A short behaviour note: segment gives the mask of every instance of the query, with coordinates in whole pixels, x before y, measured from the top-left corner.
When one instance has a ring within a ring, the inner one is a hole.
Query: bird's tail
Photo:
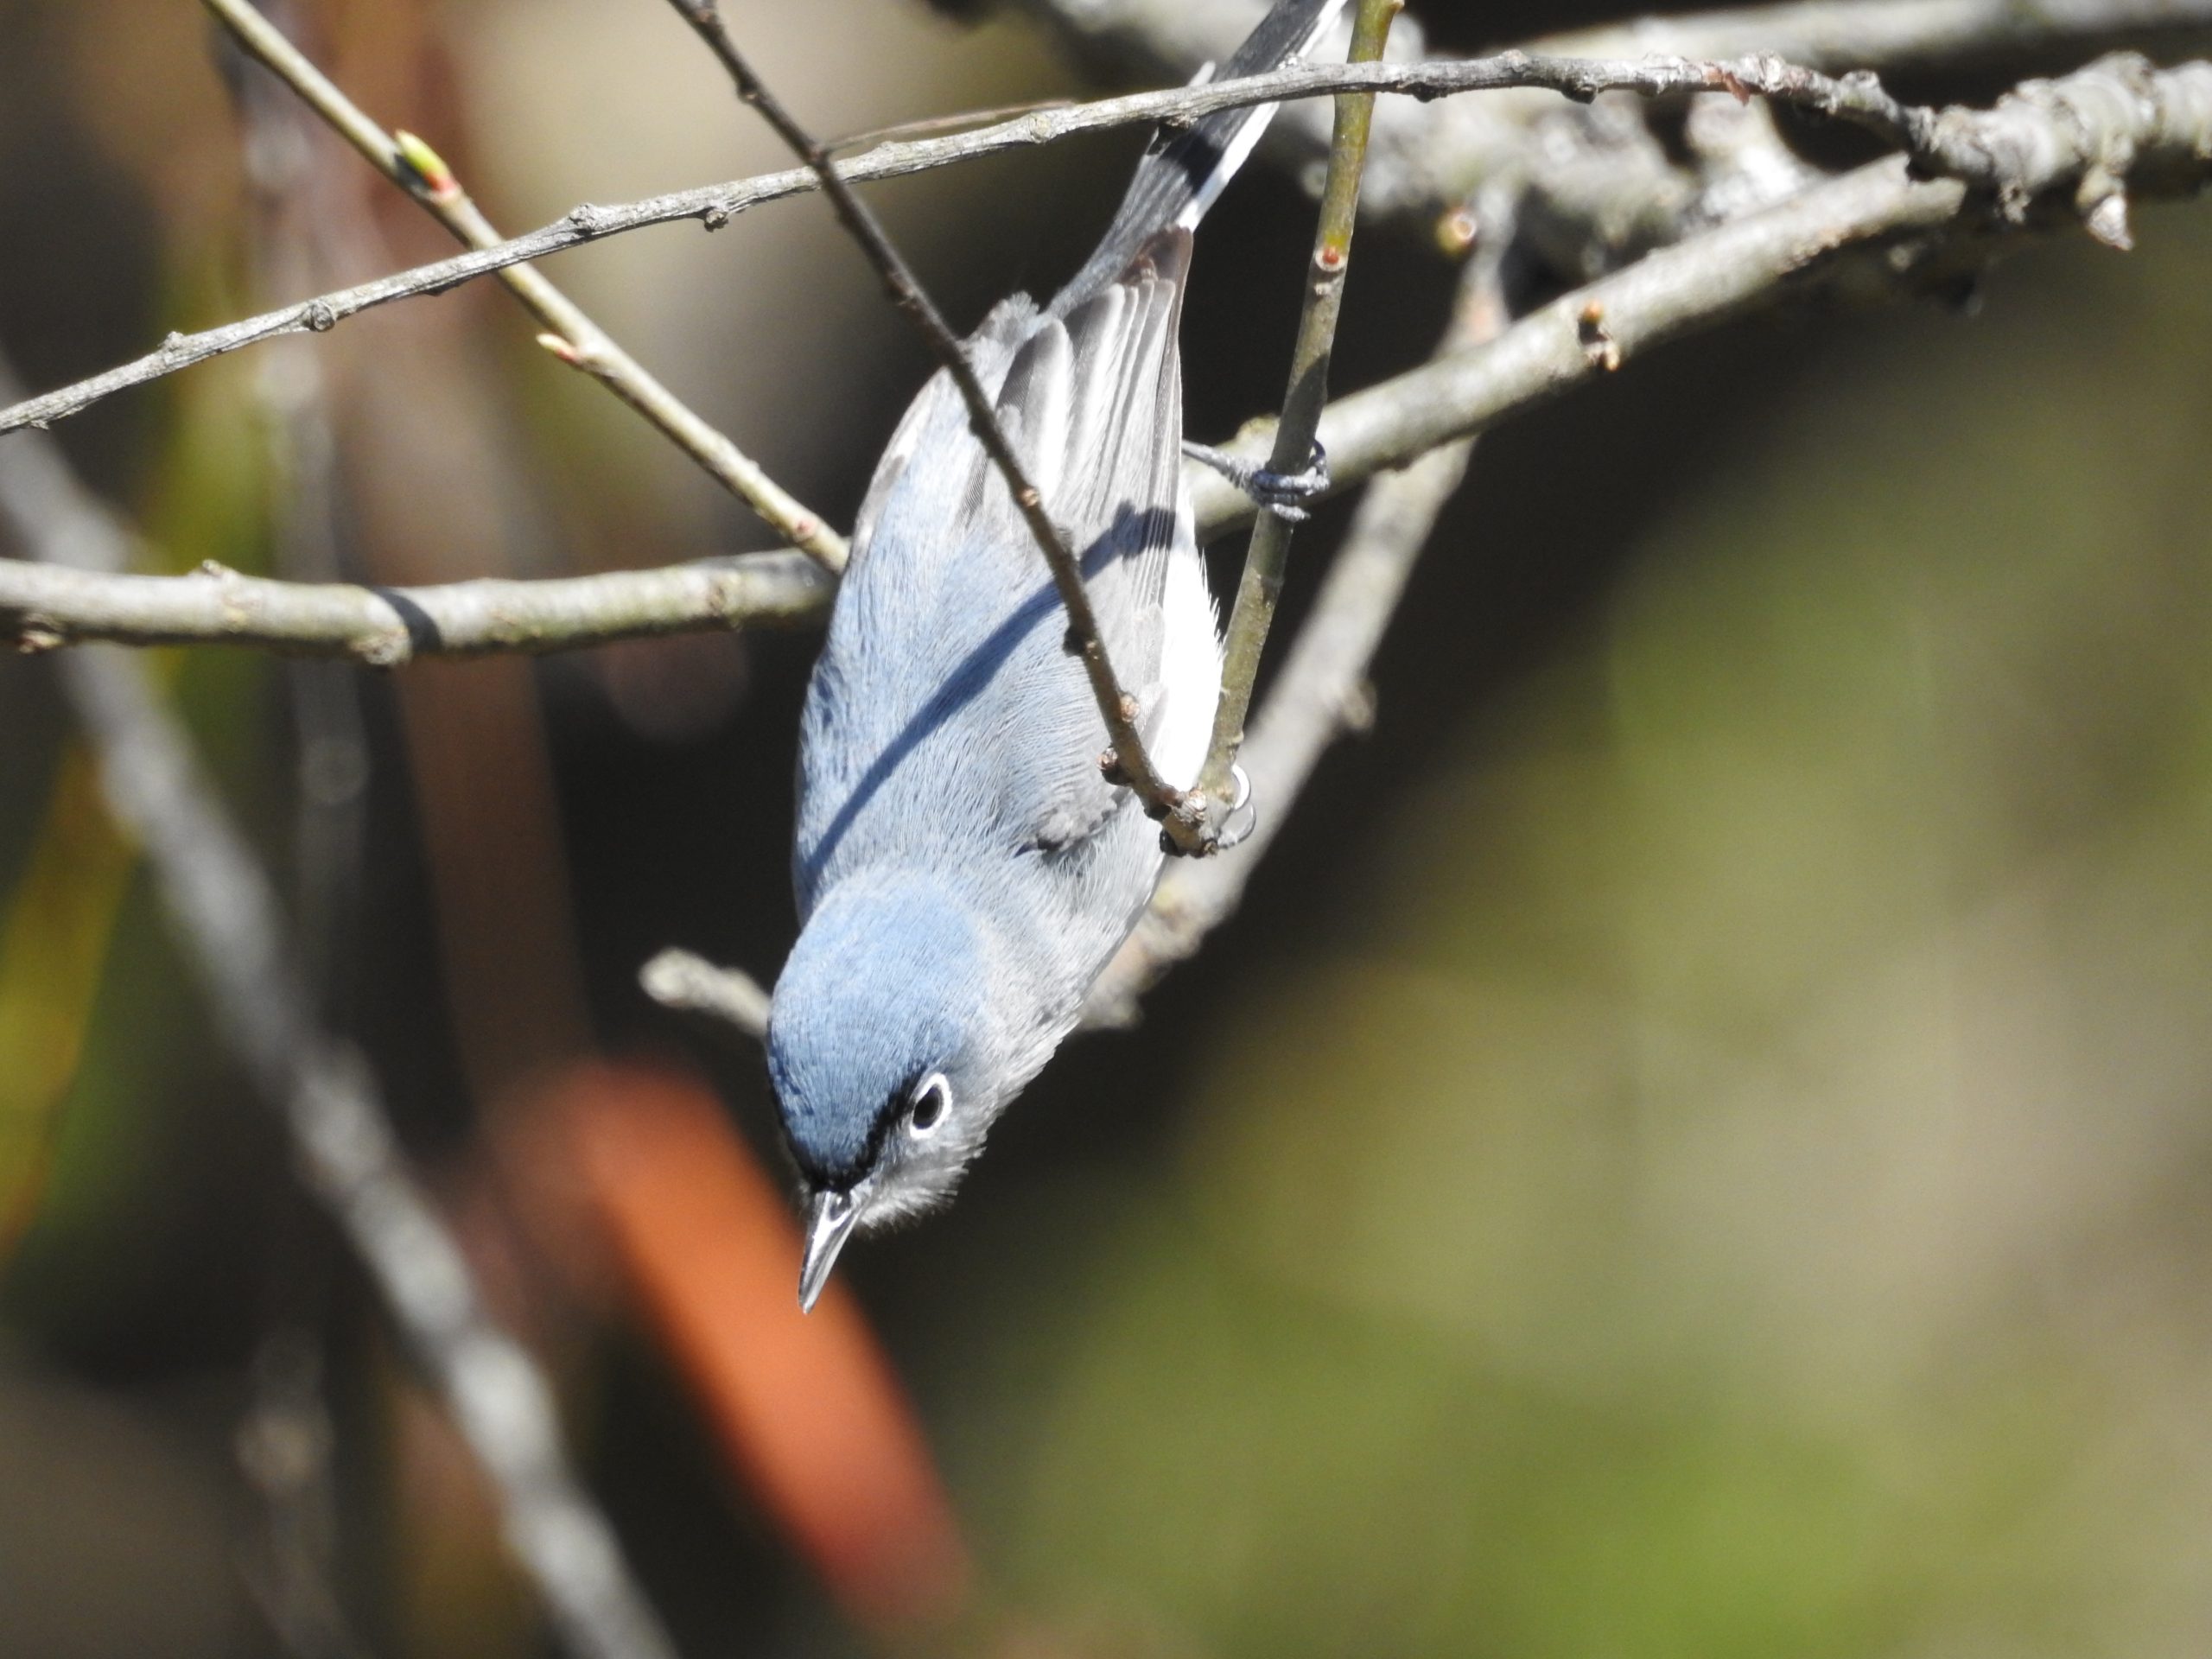
[[[1052,309],[1059,314],[1118,279],[1158,233],[1173,226],[1193,229],[1257,143],[1277,106],[1269,104],[1223,111],[1182,128],[1160,128],[1149,143],[1115,219],[1087,263],[1054,300]],[[1346,0],[1280,0],[1211,79],[1228,79],[1262,73],[1302,57],[1334,22]]]

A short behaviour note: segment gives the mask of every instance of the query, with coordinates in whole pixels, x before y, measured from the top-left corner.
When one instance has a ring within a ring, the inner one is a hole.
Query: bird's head
[[[801,1176],[810,1211],[799,1299],[810,1308],[845,1241],[853,1232],[926,1210],[946,1200],[1016,1085],[997,1062],[987,942],[968,909],[935,881],[913,879],[848,881],[825,895],[793,948],[774,990],[766,1039],[768,1064],[788,1144]]]

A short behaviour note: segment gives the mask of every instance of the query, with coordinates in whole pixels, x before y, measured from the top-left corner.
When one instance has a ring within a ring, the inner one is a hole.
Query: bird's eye
[[[950,1101],[950,1087],[942,1072],[931,1074],[917,1087],[912,1095],[909,1122],[912,1131],[918,1135],[926,1135],[936,1128],[942,1120]]]

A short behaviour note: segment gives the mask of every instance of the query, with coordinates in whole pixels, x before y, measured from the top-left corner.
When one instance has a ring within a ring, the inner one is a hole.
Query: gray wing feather
[[[1001,478],[970,431],[957,393],[941,373],[916,398],[880,466],[856,526],[853,556],[810,691],[803,727],[796,872],[802,910],[851,861],[992,845],[1050,855],[1078,845],[1109,819],[1125,798],[1097,771],[1106,736],[1080,661],[1064,649],[1065,618],[1041,556]],[[1056,319],[1020,296],[998,307],[968,343],[971,359],[1052,514],[1081,557],[1092,603],[1121,682],[1148,706],[1160,668],[1164,586],[1170,553],[1191,536],[1178,517],[1181,405],[1176,337],[1189,234],[1174,231],[1160,237],[1125,276]]]

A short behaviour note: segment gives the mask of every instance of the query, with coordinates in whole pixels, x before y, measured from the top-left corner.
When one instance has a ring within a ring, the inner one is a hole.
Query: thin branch
[[[281,1111],[304,1178],[358,1255],[391,1317],[491,1483],[507,1541],[570,1650],[588,1659],[670,1659],[673,1650],[629,1571],[613,1533],[568,1463],[549,1384],[527,1351],[491,1319],[466,1258],[403,1160],[372,1075],[359,1052],[318,1027],[308,1005],[270,882],[223,809],[182,726],[156,690],[146,664],[121,652],[73,652],[60,664],[63,687],[99,759],[103,787],[115,817],[140,843],[221,1029],[257,1090]],[[129,558],[130,537],[79,485],[51,443],[30,439],[0,448],[0,523],[37,556],[111,573]]]
[[[1090,132],[1165,120],[1189,120],[1219,110],[1281,99],[1366,91],[1427,97],[1514,87],[1548,87],[1583,98],[1608,89],[1654,93],[1758,88],[1762,80],[1812,108],[1834,97],[1838,113],[1879,114],[1868,95],[1823,77],[1798,80],[1786,65],[1741,63],[1606,63],[1509,55],[1496,59],[1406,65],[1305,65],[1232,81],[1136,95],[1035,113],[957,137],[887,145],[835,166],[837,177],[850,183],[887,179]],[[446,291],[481,276],[614,234],[693,218],[715,227],[752,207],[820,188],[815,171],[804,168],[607,207],[587,204],[522,237],[199,333],[174,333],[153,353],[73,385],[0,409],[0,434],[67,419],[113,394],[268,339],[327,330],[365,309],[406,298]],[[2164,97],[2204,96],[2187,92],[2172,72],[2160,78]],[[2048,135],[2053,156],[2074,155],[2063,135]],[[1967,121],[1971,111],[1948,111]]]
[[[756,980],[739,969],[720,967],[695,954],[671,947],[653,957],[639,971],[639,983],[649,997],[664,1007],[711,1016],[756,1040],[766,1035],[771,995]]]
[[[1337,99],[1332,141],[1288,382],[1268,466],[1277,474],[1297,474],[1313,463],[1314,435],[1328,395],[1328,374],[1343,298],[1375,101],[1373,95],[1349,94]],[[1223,684],[1197,792],[1209,809],[1208,827],[1217,844],[1218,812],[1225,805],[1256,677],[1286,572],[1294,521],[1282,512],[1262,512],[1254,527],[1224,640]],[[1379,61],[1402,0],[1359,0],[1348,61],[1363,64]]]
[[[831,571],[842,570],[846,555],[844,539],[767,475],[764,469],[654,377],[543,274],[524,265],[502,269],[501,280],[550,334],[541,338],[556,357],[598,379],[750,507],[786,542],[815,557]],[[503,239],[437,154],[410,133],[386,134],[247,0],[202,0],[246,51],[296,91],[301,99],[382,174],[413,198],[465,245],[479,250],[501,245]]]
[[[804,624],[827,613],[835,582],[810,558],[781,551],[572,578],[474,581],[410,589],[292,582],[251,577],[212,563],[185,576],[152,576],[0,561],[0,637],[27,651],[101,639],[132,644],[223,643],[312,654],[343,654],[369,666],[391,668],[425,656],[562,650],[671,632]]]
[[[893,302],[920,332],[968,408],[971,429],[1002,476],[1044,558],[1069,619],[1068,642],[1083,664],[1109,740],[1101,768],[1131,788],[1178,847],[1194,852],[1205,846],[1199,827],[1182,812],[1183,793],[1159,775],[1136,725],[1141,713],[1115,673],[1077,558],[1020,461],[963,346],[879,223],[845,181],[829,155],[784,107],[739,52],[721,18],[716,0],[671,0],[671,3],[709,47],[728,74],[741,99],[756,110],[819,180],[842,224],[876,270]]]
[[[1283,826],[1324,752],[1342,736],[1364,729],[1375,715],[1368,671],[1437,521],[1465,478],[1475,441],[1470,436],[1433,449],[1403,469],[1382,474],[1370,485],[1305,622],[1261,710],[1242,757],[1261,810],[1249,836],[1213,860],[1179,863],[1166,871],[1137,927],[1088,995],[1084,1023],[1094,1028],[1135,1024],[1141,999],[1171,968],[1195,954],[1212,931],[1236,912],[1255,870]],[[1493,213],[1485,203],[1484,235],[1467,266],[1452,316],[1434,355],[1444,358],[1497,337],[1509,324],[1501,256],[1512,239],[1503,204]]]
[[[1522,318],[1492,343],[1451,355],[1332,403],[1319,426],[1340,490],[1598,378],[1658,344],[1825,285],[1886,299],[1941,286],[2018,246],[2042,224],[1983,213],[1955,181],[1915,181],[1896,158],[1815,185],[1776,206],[1697,234]],[[462,584],[405,590],[298,588],[233,575],[102,576],[65,585],[54,573],[0,560],[0,639],[35,648],[90,637],[147,644],[227,641],[302,651],[347,652],[370,662],[400,662],[442,641],[448,648],[556,650],[629,634],[804,621],[827,612],[830,583],[800,559],[766,554],[729,562],[561,581]],[[2081,108],[2105,110],[2112,124],[2082,130],[2052,121],[2052,137],[2132,157],[2122,183],[2139,194],[2183,194],[2212,180],[2212,64],[2154,73],[2137,60],[2117,59],[2069,78],[2112,77],[2119,96],[2082,99]],[[1186,470],[1201,535],[1211,539],[1250,520],[1250,499],[1207,468]],[[1264,461],[1272,435],[1263,431],[1230,447],[1247,459]],[[2048,213],[2050,225],[2080,223],[2080,208],[2069,192]],[[431,619],[435,631],[410,632],[395,601]]]
[[[1779,3],[1644,18],[1556,34],[1528,43],[1532,54],[1614,57],[1652,52],[1712,60],[1764,52],[1821,69],[1919,70],[1967,60],[2014,56],[2060,47],[2094,48],[2137,42],[2154,34],[2198,33],[2212,27],[2212,3],[2203,0],[1790,0]]]
[[[1802,0],[1798,2],[1604,25],[1525,43],[1530,56],[1631,59],[1655,53],[1709,61],[1766,53],[1827,72],[1910,70],[2070,50],[2081,56],[2158,37],[2186,39],[2212,28],[2212,0]],[[1504,174],[1559,162],[1563,136],[1553,119],[1557,108],[1543,98],[1514,94],[1415,110],[1397,105],[1382,111],[1369,161],[1365,206],[1370,213],[1430,218],[1451,212]],[[1154,75],[1182,79],[1201,63],[1219,59],[1264,10],[1264,0],[1020,0],[1066,35]],[[1310,111],[1292,111],[1270,130],[1278,160],[1301,165],[1321,156],[1328,134]],[[1599,270],[1570,269],[1567,274],[1594,277]]]
[[[1899,157],[1876,162],[1643,258],[1521,319],[1496,342],[1435,361],[1332,404],[1319,428],[1338,490],[1611,372],[1662,343],[1823,283],[1878,299],[1940,289],[2026,242],[2025,231],[2089,223],[2134,196],[2190,196],[2212,182],[2212,62],[2158,71],[2126,54],[2040,87],[2036,101],[2009,99],[1991,114],[1992,130],[2034,138],[2035,172],[2060,188],[2042,214],[1984,211],[1978,198],[1955,180],[1916,181]],[[1217,477],[1193,477],[1193,499],[1201,524],[1225,527],[1251,515],[1250,502]],[[1270,435],[1262,429],[1226,447],[1244,460],[1264,455]],[[2126,157],[2128,171],[2115,176],[2085,157]],[[2056,99],[2067,100],[2064,118],[2047,111]]]
[[[2100,51],[2158,35],[2195,32],[2212,25],[2212,0],[1786,0],[1775,3],[1678,15],[1656,15],[1548,35],[1526,43],[1532,54],[1624,58],[1653,53],[1718,59],[1765,50],[1826,70],[1915,68],[2064,48]],[[1185,77],[1203,61],[1221,60],[1263,12],[1268,0],[1018,0],[1020,6],[1081,46],[1152,75]]]

